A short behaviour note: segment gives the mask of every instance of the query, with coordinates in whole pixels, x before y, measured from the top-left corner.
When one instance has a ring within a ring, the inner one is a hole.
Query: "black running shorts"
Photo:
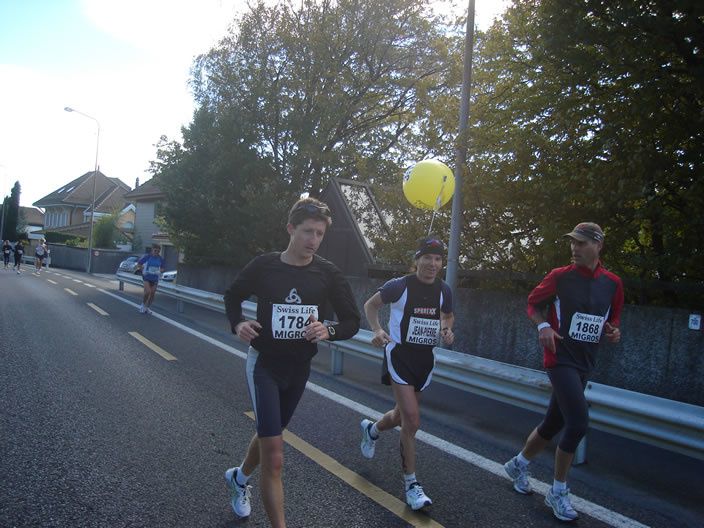
[[[407,347],[394,343],[390,343],[386,346],[382,369],[382,384],[391,385],[391,380],[400,385],[413,385],[417,393],[424,390],[430,383],[434,366],[434,355],[432,347]]]
[[[291,364],[284,375],[275,376],[261,364],[259,352],[250,346],[248,350],[246,369],[246,374],[250,395],[255,413],[257,433],[259,437],[268,437],[279,436],[288,424],[303,394],[310,372],[310,361]]]

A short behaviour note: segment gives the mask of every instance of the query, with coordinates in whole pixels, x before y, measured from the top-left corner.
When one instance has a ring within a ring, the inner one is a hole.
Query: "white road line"
[[[446,453],[478,467],[501,478],[510,480],[503,469],[503,465],[426,432],[418,430],[416,438]],[[578,511],[614,527],[621,528],[648,528],[648,526],[626,516],[570,493],[570,498],[574,506]],[[309,381],[306,388],[345,407],[357,412],[361,415],[379,420],[383,413],[340,395]],[[246,354],[233,347],[159,314],[154,313],[151,317],[155,317],[238,357],[246,360]],[[531,477],[534,490],[543,495],[547,493],[552,486]],[[98,290],[138,309],[139,305],[103,289]]]
[[[68,288],[64,288],[65,291],[74,296],[78,296],[78,294],[70,289]]]
[[[82,283],[83,281],[76,279],[72,279],[74,283],[75,282],[78,283]]]
[[[109,314],[96,305],[92,303],[86,303],[87,305],[103,316],[108,316]]]
[[[52,284],[57,285],[58,283],[50,279],[46,279],[47,281],[48,282]]]
[[[245,360],[247,355],[234,347],[233,347],[199,332],[166,317],[154,312],[149,316],[157,318],[203,340],[228,352]],[[98,287],[99,291],[138,309],[140,305],[132,302],[119,296]]]

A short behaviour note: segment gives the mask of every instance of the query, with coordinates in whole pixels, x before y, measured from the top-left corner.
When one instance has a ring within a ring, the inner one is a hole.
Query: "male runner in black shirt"
[[[283,464],[283,443],[282,430],[287,426],[302,395],[310,372],[310,361],[317,351],[317,342],[352,338],[359,329],[360,316],[349,284],[335,265],[315,254],[331,221],[329,207],[312,197],[297,201],[290,211],[287,228],[290,238],[287,250],[258,256],[246,266],[225,294],[226,311],[233,331],[241,339],[250,344],[246,367],[247,381],[255,412],[257,432],[251,440],[246,457],[240,466],[228,469],[225,477],[232,494],[232,509],[238,517],[248,517],[251,511],[249,487],[246,482],[261,462],[260,481],[264,506],[272,526],[276,528],[285,527],[281,473]],[[249,322],[242,317],[241,302],[252,295],[257,296],[257,319]],[[336,325],[325,325],[320,321],[325,319],[321,311],[329,302],[340,320]]]

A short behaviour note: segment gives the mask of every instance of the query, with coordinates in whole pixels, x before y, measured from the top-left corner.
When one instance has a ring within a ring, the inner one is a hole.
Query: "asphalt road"
[[[0,269],[0,527],[210,527],[269,526],[258,493],[257,476],[253,477],[253,512],[247,521],[233,518],[222,474],[228,467],[239,464],[254,429],[244,378],[243,346],[230,334],[223,315],[192,307],[179,314],[174,301],[158,294],[153,316],[138,314],[140,289],[129,286],[121,293],[112,278],[53,269],[36,275],[28,265],[22,275]],[[345,358],[345,376],[329,376],[327,353],[321,350],[307,391],[290,426],[285,455],[286,512],[289,527],[332,527],[479,526],[520,527],[565,525],[554,519],[541,494],[518,496],[501,472],[501,464],[519,450],[523,439],[541,416],[433,383],[423,396],[422,439],[418,444],[418,477],[435,503],[427,514],[412,514],[403,504],[397,432],[387,432],[378,443],[375,460],[364,460],[359,453],[359,419],[387,410],[392,404],[388,389],[378,384],[378,366],[360,359]],[[704,527],[704,462],[595,431],[589,435],[589,463],[572,469],[570,484],[580,516],[579,527]],[[551,451],[544,452],[532,466],[538,488],[551,482]]]

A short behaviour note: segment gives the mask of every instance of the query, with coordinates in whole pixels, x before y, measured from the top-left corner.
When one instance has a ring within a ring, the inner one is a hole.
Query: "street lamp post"
[[[448,251],[446,281],[454,291],[457,282],[459,263],[459,248],[462,223],[463,200],[462,196],[463,178],[463,171],[466,164],[467,134],[471,90],[475,8],[475,0],[469,0],[466,31],[465,36],[464,65],[463,82],[461,90],[461,102],[459,127],[455,150],[455,192],[453,197],[450,238]]]
[[[74,109],[70,107],[65,107],[64,110],[68,112],[74,112],[92,120],[96,123],[97,127],[96,146],[95,161],[93,177],[92,194],[91,208],[89,232],[89,239],[87,273],[92,273],[93,235],[93,230],[95,206],[96,190],[96,183],[98,171],[98,158],[99,148],[100,128],[100,124],[96,118]]]

